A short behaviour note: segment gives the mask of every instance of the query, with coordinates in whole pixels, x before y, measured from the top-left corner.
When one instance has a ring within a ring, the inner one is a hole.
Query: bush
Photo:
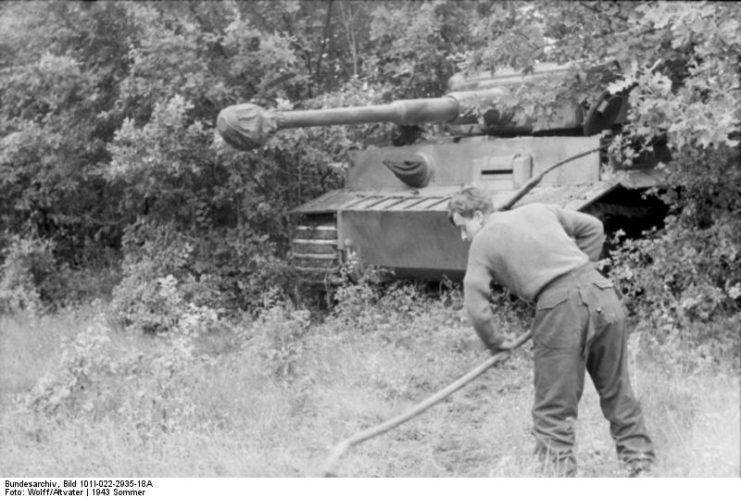
[[[195,240],[195,248],[191,270],[201,284],[209,282],[212,289],[218,289],[218,293],[210,296],[206,300],[202,289],[194,288],[193,295],[200,295],[201,303],[233,312],[246,311],[256,315],[264,308],[266,296],[277,294],[281,299],[292,293],[295,282],[291,275],[288,263],[276,255],[276,250],[267,235],[262,235],[243,226],[242,228],[232,228],[214,229],[199,234]]]
[[[188,371],[197,359],[194,355],[192,341],[188,334],[178,334],[159,339],[147,348],[133,347],[109,328],[100,317],[73,338],[62,340],[60,365],[40,380],[25,399],[25,407],[32,412],[51,417],[68,418],[88,417],[93,420],[110,418],[130,424],[142,437],[156,432],[172,432],[182,426],[193,411],[193,406],[188,397]]]
[[[612,253],[614,265],[610,274],[625,295],[627,305],[643,329],[651,335],[651,343],[672,347],[678,355],[698,347],[717,359],[728,356],[721,351],[738,351],[740,337],[737,327],[724,328],[713,324],[727,324],[737,320],[741,311],[741,257],[738,235],[741,231],[741,220],[727,216],[720,216],[705,227],[688,227],[687,218],[675,216],[667,218],[665,229],[650,233],[645,239],[627,240]]]
[[[188,304],[183,292],[183,283],[193,283],[193,277],[188,268],[193,250],[192,242],[178,233],[170,226],[143,223],[130,227],[124,235],[124,248],[123,279],[113,292],[112,308],[116,317],[126,325],[147,333],[156,333],[171,330],[177,323]]]
[[[183,315],[194,310],[209,311],[219,318],[239,315],[240,310],[257,314],[264,306],[265,295],[274,292],[284,295],[289,292],[290,282],[286,265],[279,262],[266,245],[235,230],[217,233],[192,234],[178,230],[173,224],[140,221],[127,229],[123,239],[124,249],[123,279],[113,292],[113,309],[118,318],[126,325],[148,333],[158,333],[172,329]]]
[[[4,253],[4,260],[0,269],[0,313],[11,313],[17,311],[26,311],[33,314],[41,310],[47,296],[45,290],[50,277],[55,273],[56,263],[53,253],[54,246],[52,242],[35,236],[27,237],[15,234],[10,237],[10,242]]]
[[[261,312],[259,316],[248,329],[246,334],[251,341],[253,352],[263,360],[275,379],[285,384],[289,384],[298,378],[297,365],[304,349],[304,343],[311,325],[310,314],[307,310],[296,310],[279,303],[275,303]]]
[[[332,316],[339,322],[365,332],[374,326],[377,316],[373,313],[374,307],[381,295],[379,280],[381,276],[376,268],[369,268],[358,270],[351,266],[346,265],[341,268],[339,277],[331,284],[337,286],[332,289],[330,299],[332,303]]]

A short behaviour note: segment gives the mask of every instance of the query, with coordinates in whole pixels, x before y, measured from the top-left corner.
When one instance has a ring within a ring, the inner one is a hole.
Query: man
[[[507,348],[503,335],[494,328],[489,300],[490,282],[492,278],[520,297],[536,304],[533,326],[534,379],[533,434],[536,440],[536,455],[560,475],[574,476],[576,471],[574,424],[583,387],[585,370],[589,372],[600,398],[602,412],[608,421],[619,457],[631,476],[649,470],[654,458],[653,446],[645,428],[641,409],[631,389],[627,367],[625,313],[612,283],[597,272],[592,263],[598,260],[605,239],[602,223],[594,217],[554,205],[531,204],[508,211],[495,212],[491,201],[483,191],[470,187],[454,195],[448,205],[449,219],[460,230],[463,239],[471,242],[464,284],[465,307],[476,332],[493,353]]]

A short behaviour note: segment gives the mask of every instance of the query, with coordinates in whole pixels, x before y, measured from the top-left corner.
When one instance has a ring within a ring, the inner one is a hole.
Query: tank
[[[645,195],[648,189],[661,185],[661,175],[654,166],[669,159],[666,143],[656,142],[652,152],[639,155],[630,169],[616,170],[606,152],[609,141],[626,121],[629,89],[614,95],[605,90],[591,102],[563,102],[544,120],[512,110],[518,89],[525,84],[558,84],[572,71],[569,65],[539,64],[528,74],[507,70],[467,79],[456,74],[449,82],[450,93],[438,98],[400,100],[380,105],[320,110],[270,111],[252,104],[240,104],[223,109],[217,119],[217,129],[228,144],[244,150],[261,146],[283,128],[390,122],[407,128],[426,123],[447,123],[449,134],[426,141],[379,147],[374,146],[356,152],[346,171],[345,187],[329,192],[292,210],[296,223],[291,245],[293,266],[308,281],[323,281],[348,260],[387,269],[398,278],[460,280],[465,272],[468,246],[446,216],[449,197],[465,186],[475,185],[489,193],[495,206],[502,207],[535,178],[538,184],[517,201],[517,205],[536,202],[553,203],[598,216],[610,233],[620,229],[632,237],[662,221],[667,209],[658,198]]]

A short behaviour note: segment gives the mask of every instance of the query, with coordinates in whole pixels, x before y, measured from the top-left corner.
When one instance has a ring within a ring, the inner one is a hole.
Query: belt
[[[533,302],[537,303],[540,298],[545,292],[573,279],[595,270],[595,265],[591,262],[587,262],[587,263],[568,272],[556,277],[543,286],[536,294]]]

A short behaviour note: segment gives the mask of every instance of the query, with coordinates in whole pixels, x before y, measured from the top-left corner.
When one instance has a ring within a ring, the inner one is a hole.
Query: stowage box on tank
[[[666,211],[659,199],[643,196],[644,191],[660,183],[660,176],[654,167],[659,160],[666,160],[666,149],[659,144],[654,153],[628,170],[606,173],[605,140],[624,123],[627,113],[627,94],[613,95],[605,91],[588,108],[576,102],[559,106],[545,124],[506,109],[497,103],[510,99],[515,89],[525,81],[556,80],[569,72],[569,65],[540,64],[528,76],[514,71],[502,71],[474,79],[450,78],[450,93],[440,98],[403,100],[381,105],[323,110],[271,112],[249,103],[224,108],[217,120],[217,128],[226,142],[240,149],[252,149],[265,143],[271,135],[284,128],[382,122],[399,124],[448,123],[456,135],[403,146],[372,147],[356,153],[346,175],[345,188],[327,193],[294,209],[298,221],[292,243],[292,255],[296,268],[311,280],[320,280],[349,258],[356,258],[363,263],[392,270],[396,276],[422,279],[461,278],[466,267],[467,247],[447,218],[447,200],[464,186],[472,185],[488,191],[496,207],[510,199],[526,182],[554,164],[576,156],[581,156],[548,173],[518,204],[537,202],[552,203],[593,214],[603,220],[608,231],[620,228],[634,234],[659,222]]]

